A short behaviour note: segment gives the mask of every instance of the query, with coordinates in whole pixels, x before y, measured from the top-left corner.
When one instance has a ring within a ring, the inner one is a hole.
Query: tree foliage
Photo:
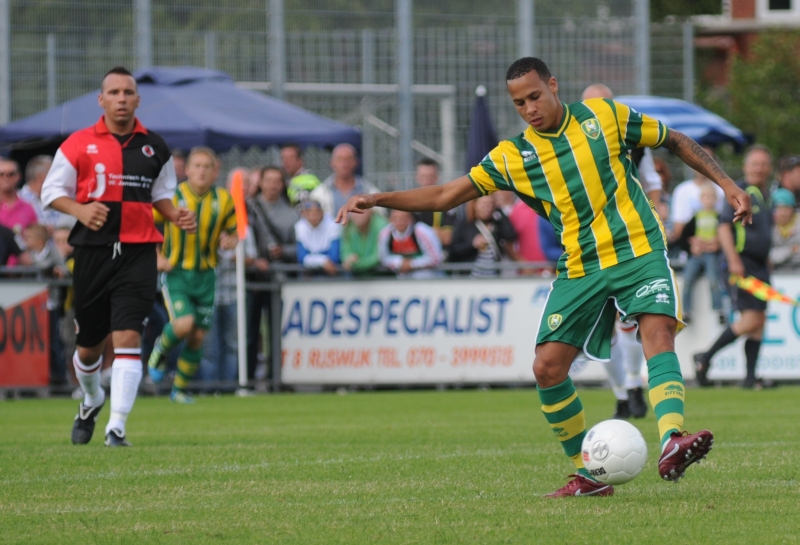
[[[752,46],[750,53],[747,57],[736,57],[732,64],[727,95],[717,102],[708,105],[744,131],[755,136],[757,142],[767,145],[777,157],[800,152],[800,31],[771,31],[761,33]]]
[[[722,4],[721,0],[650,0],[651,22],[660,22],[669,17],[685,18],[695,15],[717,15],[721,14]]]

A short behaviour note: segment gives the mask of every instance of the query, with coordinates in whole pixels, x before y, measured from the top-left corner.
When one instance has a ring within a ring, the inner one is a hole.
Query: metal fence
[[[411,110],[403,108],[400,69],[404,22],[410,23],[411,82],[416,85],[454,85],[453,124],[455,139],[447,156],[452,162],[450,175],[463,172],[469,117],[476,87],[484,84],[498,135],[506,138],[523,128],[504,91],[504,70],[523,51],[543,57],[559,80],[562,100],[575,101],[586,84],[602,80],[620,94],[633,94],[649,87],[653,94],[684,97],[692,86],[692,72],[686,70],[684,28],[680,23],[648,25],[647,0],[564,0],[558,3],[527,0],[446,1],[414,4],[409,22],[402,18],[402,5],[412,0],[355,0],[337,3],[318,0],[199,0],[0,0],[0,17],[11,23],[8,41],[9,118],[15,120],[98,88],[98,80],[110,66],[185,65],[205,66],[226,72],[239,82],[272,83],[271,92],[312,111],[360,127],[364,134],[363,166],[365,174],[385,188],[409,183],[408,141],[415,141],[413,160],[421,158],[426,149],[440,156],[449,143],[442,128],[444,100],[442,95],[414,93]],[[290,84],[399,84],[399,92],[384,94],[299,90]],[[225,158],[225,166],[262,164],[275,161],[275,156],[260,150],[235,150]],[[307,159],[308,166],[324,177],[329,173],[327,152],[311,151]],[[641,58],[641,48],[649,42],[650,55]],[[402,129],[411,126],[410,138]]]

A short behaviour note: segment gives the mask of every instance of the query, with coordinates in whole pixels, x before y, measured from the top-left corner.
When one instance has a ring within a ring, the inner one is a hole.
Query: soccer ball
[[[623,420],[607,420],[599,423],[589,430],[582,443],[582,456],[585,467],[593,478],[603,483],[614,485],[626,483],[632,480],[641,472],[645,465],[647,457],[647,448],[644,438],[636,427]]]

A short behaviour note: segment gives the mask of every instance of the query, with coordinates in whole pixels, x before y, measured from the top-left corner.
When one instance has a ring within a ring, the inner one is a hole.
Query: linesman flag
[[[231,195],[234,202],[236,221],[237,219],[237,234],[240,241],[246,239],[248,224],[248,217],[245,203],[243,179],[242,172],[238,169],[233,175],[231,183]]]
[[[764,301],[776,301],[791,304],[795,306],[800,306],[800,301],[794,299],[782,293],[774,288],[769,284],[751,276],[745,278],[737,275],[730,275],[729,279],[729,283],[753,295],[757,298]]]

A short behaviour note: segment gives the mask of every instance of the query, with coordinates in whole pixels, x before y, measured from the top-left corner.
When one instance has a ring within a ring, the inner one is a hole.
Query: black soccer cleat
[[[628,402],[631,415],[635,418],[642,418],[646,415],[648,408],[647,404],[644,398],[644,392],[642,386],[628,390],[629,398]]]
[[[132,446],[126,439],[124,434],[120,430],[116,429],[111,429],[106,435],[104,444],[108,447],[128,447]]]
[[[621,419],[626,420],[630,418],[631,414],[628,400],[617,400],[615,411],[612,416],[612,419]]]
[[[702,387],[709,387],[714,384],[707,378],[707,374],[710,367],[710,364],[706,357],[705,353],[697,353],[693,355],[695,367],[697,383]]]
[[[104,403],[96,407],[89,407],[81,403],[79,406],[79,411],[74,420],[71,436],[72,444],[88,444],[92,438],[96,422],[97,417],[104,405]]]

